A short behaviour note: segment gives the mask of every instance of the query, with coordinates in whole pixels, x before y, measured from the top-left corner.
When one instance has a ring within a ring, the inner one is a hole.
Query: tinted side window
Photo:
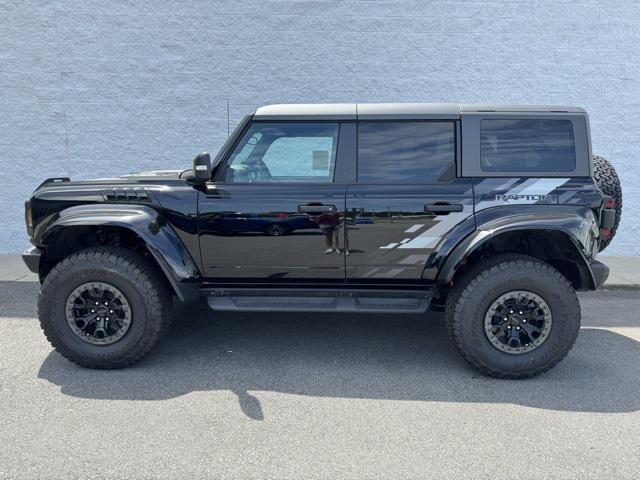
[[[480,127],[481,153],[481,170],[488,172],[570,172],[576,169],[576,151],[572,123],[568,120],[530,119],[520,119],[518,120],[482,120]]]
[[[251,125],[236,147],[227,164],[226,181],[232,183],[300,182],[331,182],[333,178],[339,127],[337,123],[301,123],[255,123]]]
[[[455,157],[454,122],[399,122],[361,122],[358,126],[358,180],[388,182],[400,181],[433,182],[438,181],[447,171],[454,171]]]

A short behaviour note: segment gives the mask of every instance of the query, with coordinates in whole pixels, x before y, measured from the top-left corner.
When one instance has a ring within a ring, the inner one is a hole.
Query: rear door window
[[[358,127],[358,182],[437,182],[446,174],[455,172],[455,126],[453,122],[433,122],[398,121],[394,122],[359,122]]]
[[[538,119],[491,119],[481,121],[480,128],[480,140],[481,146],[480,163],[482,171],[487,172],[573,172],[576,167],[576,149],[572,122],[568,120]]]

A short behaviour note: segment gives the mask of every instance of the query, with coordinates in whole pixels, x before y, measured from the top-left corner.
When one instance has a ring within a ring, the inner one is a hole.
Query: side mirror
[[[205,152],[199,154],[194,158],[193,163],[194,180],[203,183],[210,180],[212,171],[211,166],[211,159],[209,153]]]

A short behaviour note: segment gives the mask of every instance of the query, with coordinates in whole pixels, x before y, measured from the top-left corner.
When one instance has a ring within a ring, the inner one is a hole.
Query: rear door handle
[[[305,205],[298,205],[298,212],[305,213],[317,213],[336,212],[336,205],[311,205],[307,204]]]
[[[424,204],[424,212],[429,213],[440,214],[454,212],[463,212],[463,205],[461,204],[435,203],[437,204]]]

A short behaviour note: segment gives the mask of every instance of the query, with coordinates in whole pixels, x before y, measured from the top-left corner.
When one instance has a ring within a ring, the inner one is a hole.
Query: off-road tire
[[[594,177],[596,183],[604,195],[613,197],[615,201],[615,218],[614,225],[612,229],[611,235],[608,239],[601,242],[598,250],[602,251],[610,244],[617,231],[620,222],[622,210],[622,203],[623,203],[621,186],[619,178],[615,169],[609,161],[603,157],[594,155],[593,157]]]
[[[504,254],[480,261],[458,280],[447,298],[446,317],[447,327],[457,349],[469,364],[484,374],[494,377],[518,379],[536,376],[552,368],[567,355],[576,340],[580,326],[581,311],[576,293],[569,281],[557,270],[550,265],[533,257],[515,254]],[[513,290],[526,290],[540,296],[549,306],[552,316],[551,329],[545,341],[532,351],[516,355],[501,351],[491,344],[484,330],[484,317],[491,304],[502,295]]]
[[[80,251],[65,258],[56,265],[44,280],[38,300],[38,313],[41,326],[48,340],[57,351],[69,360],[83,367],[99,369],[113,369],[126,367],[135,364],[147,355],[170,327],[173,294],[161,271],[153,262],[131,251],[117,247],[96,247]],[[131,311],[131,324],[125,335],[114,343],[106,345],[94,345],[85,341],[72,331],[66,317],[65,306],[71,292],[83,283],[92,282],[107,282],[119,289],[128,300]]]

